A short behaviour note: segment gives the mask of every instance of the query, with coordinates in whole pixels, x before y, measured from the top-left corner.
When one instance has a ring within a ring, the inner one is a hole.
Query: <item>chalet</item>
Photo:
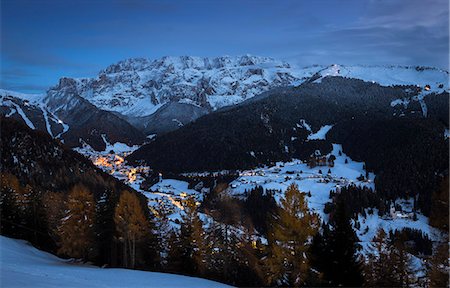
[[[311,168],[313,168],[317,166],[325,166],[334,167],[334,160],[337,158],[333,155],[331,155],[327,158],[326,156],[322,156],[320,151],[318,150],[316,150],[310,157],[308,162],[308,166]]]
[[[399,211],[392,205],[390,209],[390,215],[392,219],[413,219],[414,217],[414,212]]]

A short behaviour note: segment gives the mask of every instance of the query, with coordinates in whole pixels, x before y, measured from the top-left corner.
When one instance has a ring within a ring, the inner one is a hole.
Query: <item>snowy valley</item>
[[[28,212],[7,215],[11,221],[21,221],[23,227],[43,225],[48,231],[42,239],[11,224],[9,236],[27,239],[38,247],[69,258],[84,258],[55,248],[62,244],[56,241],[66,223],[71,223],[79,206],[67,207],[75,202],[87,203],[80,213],[98,235],[110,237],[83,256],[111,267],[137,268],[199,276],[236,286],[268,285],[263,275],[279,245],[273,239],[280,218],[293,192],[306,205],[302,215],[311,215],[310,234],[304,241],[310,248],[304,257],[312,262],[308,281],[322,281],[316,261],[328,233],[336,233],[339,209],[345,210],[349,234],[354,233],[354,254],[363,268],[377,255],[375,239],[382,229],[392,242],[403,240],[406,261],[411,268],[410,278],[418,288],[428,281],[431,261],[438,246],[448,240],[435,205],[446,204],[441,187],[448,177],[448,164],[444,158],[448,144],[448,113],[443,104],[448,103],[448,72],[436,68],[388,66],[352,66],[336,65],[299,68],[271,58],[251,56],[204,58],[186,56],[157,59],[129,59],[110,66],[93,78],[63,78],[45,94],[30,95],[1,90],[0,106],[5,132],[3,165],[7,168],[1,179],[12,196],[1,201],[2,205],[25,205]],[[7,277],[24,277],[25,283],[37,279],[42,287],[70,281],[75,286],[121,286],[120,277],[134,278],[127,285],[142,286],[149,281],[160,287],[185,285],[195,287],[221,287],[216,282],[161,273],[98,268],[58,258],[36,250],[23,242],[1,237],[1,247],[6,256],[33,254],[12,266],[5,265],[1,273]],[[41,199],[45,221],[34,223],[28,213],[38,213],[33,199]],[[127,215],[142,238],[137,240],[125,232],[123,220]],[[93,225],[91,221],[96,212],[100,215]],[[87,197],[72,202],[70,197]],[[292,209],[304,207],[296,202]],[[72,270],[75,276],[66,276]],[[191,252],[182,251],[187,246]]]

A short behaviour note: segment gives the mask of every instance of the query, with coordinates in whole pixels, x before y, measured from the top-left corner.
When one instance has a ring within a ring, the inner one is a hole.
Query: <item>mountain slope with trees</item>
[[[448,169],[448,138],[443,137],[446,124],[441,115],[448,115],[448,107],[433,105],[426,118],[421,115],[421,107],[413,101],[406,107],[402,105],[390,105],[396,99],[410,99],[422,92],[413,87],[386,87],[373,83],[339,77],[326,77],[319,83],[306,83],[297,88],[278,89],[256,101],[252,100],[233,107],[228,107],[200,118],[194,122],[170,133],[165,134],[134,152],[128,159],[133,162],[143,161],[156,170],[167,172],[217,171],[225,169],[244,169],[280,161],[285,161],[293,157],[305,160],[318,148],[324,154],[330,152],[332,143],[342,143],[344,151],[353,159],[366,162],[367,169],[377,175],[377,189],[387,198],[403,197],[421,195],[418,200],[425,213],[429,212],[431,193],[438,189],[442,173]],[[334,125],[323,140],[307,140],[310,133],[301,122],[306,122],[312,131],[318,131],[323,125]],[[433,101],[448,98],[448,93],[443,93],[425,97],[425,104],[428,97]]]
[[[146,237],[136,238],[133,244],[133,256],[138,256],[138,260],[133,260],[131,267],[151,267],[152,261],[157,262],[157,247],[150,228],[154,225],[153,218],[148,209],[146,198],[118,180],[96,168],[88,159],[65,146],[45,133],[31,129],[27,126],[11,119],[1,118],[1,207],[1,233],[6,236],[25,239],[42,249],[56,253],[62,256],[78,258],[101,265],[129,267],[130,263],[125,256],[129,254],[128,248],[122,241],[136,229],[146,229]],[[133,203],[132,209],[128,208],[128,218],[137,217],[132,227],[122,227],[114,220],[129,203]]]

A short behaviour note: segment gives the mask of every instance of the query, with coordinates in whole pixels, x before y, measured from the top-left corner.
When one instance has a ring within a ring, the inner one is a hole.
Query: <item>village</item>
[[[137,146],[130,147],[122,143],[111,144],[104,138],[106,146],[105,151],[96,151],[86,143],[81,143],[83,144],[81,148],[75,148],[76,151],[82,154],[90,160],[94,165],[128,185],[135,189],[139,190],[140,186],[152,171],[149,167],[144,165],[134,166],[130,165],[125,161],[125,157],[139,147]]]
[[[260,186],[267,190],[275,191],[274,196],[278,203],[287,187],[292,183],[296,183],[302,192],[306,192],[309,208],[317,213],[324,219],[328,219],[328,215],[324,213],[325,204],[330,201],[329,194],[331,190],[339,193],[341,188],[350,185],[357,185],[366,186],[373,189],[375,174],[366,172],[364,163],[351,160],[348,156],[343,153],[341,145],[333,144],[333,151],[327,155],[323,155],[317,150],[306,161],[296,160],[289,162],[278,162],[273,166],[241,171],[233,171],[238,177],[228,185],[228,192],[231,196],[241,198],[247,197],[246,193],[255,187]],[[200,185],[189,188],[188,182],[172,179],[163,179],[162,174],[154,176],[151,168],[145,165],[133,166],[126,162],[125,157],[133,151],[133,147],[124,147],[109,144],[106,150],[98,152],[87,146],[84,146],[78,150],[87,157],[98,167],[133,188],[143,193],[149,200],[149,206],[154,208],[163,205],[169,210],[175,220],[179,219],[179,214],[183,209],[183,199],[193,196],[199,206],[209,189]],[[389,221],[398,219],[411,220],[415,217],[408,205],[398,205],[390,207],[389,213],[382,217],[385,221]],[[181,174],[187,178],[203,176],[210,176],[215,177],[229,174],[231,171],[217,171],[219,172],[187,173]],[[157,177],[150,186],[143,185],[149,176]]]

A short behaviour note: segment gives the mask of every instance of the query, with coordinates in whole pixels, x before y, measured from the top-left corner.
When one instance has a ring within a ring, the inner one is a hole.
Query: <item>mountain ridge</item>
[[[168,56],[157,59],[137,58],[129,58],[110,65],[91,78],[76,78],[62,77],[57,85],[50,87],[46,94],[30,95],[2,90],[1,114],[26,121],[25,117],[38,122],[30,125],[48,131],[50,135],[66,137],[70,146],[78,146],[81,139],[97,149],[105,149],[101,134],[105,134],[111,143],[122,142],[130,145],[141,144],[145,141],[145,136],[155,134],[160,135],[177,129],[212,111],[233,106],[251,99],[258,100],[270,91],[309,82],[319,83],[328,76],[335,76],[358,79],[386,86],[414,86],[437,93],[448,91],[448,71],[431,67],[384,65],[379,66],[367,65],[313,65],[302,68],[268,57],[246,55],[238,56],[203,57],[183,56]],[[15,102],[33,105],[37,107],[33,113],[24,105],[22,115],[10,100],[4,100],[6,96],[16,98]],[[74,126],[85,126],[90,128],[76,131]],[[100,125],[99,118],[108,120],[106,125]]]

